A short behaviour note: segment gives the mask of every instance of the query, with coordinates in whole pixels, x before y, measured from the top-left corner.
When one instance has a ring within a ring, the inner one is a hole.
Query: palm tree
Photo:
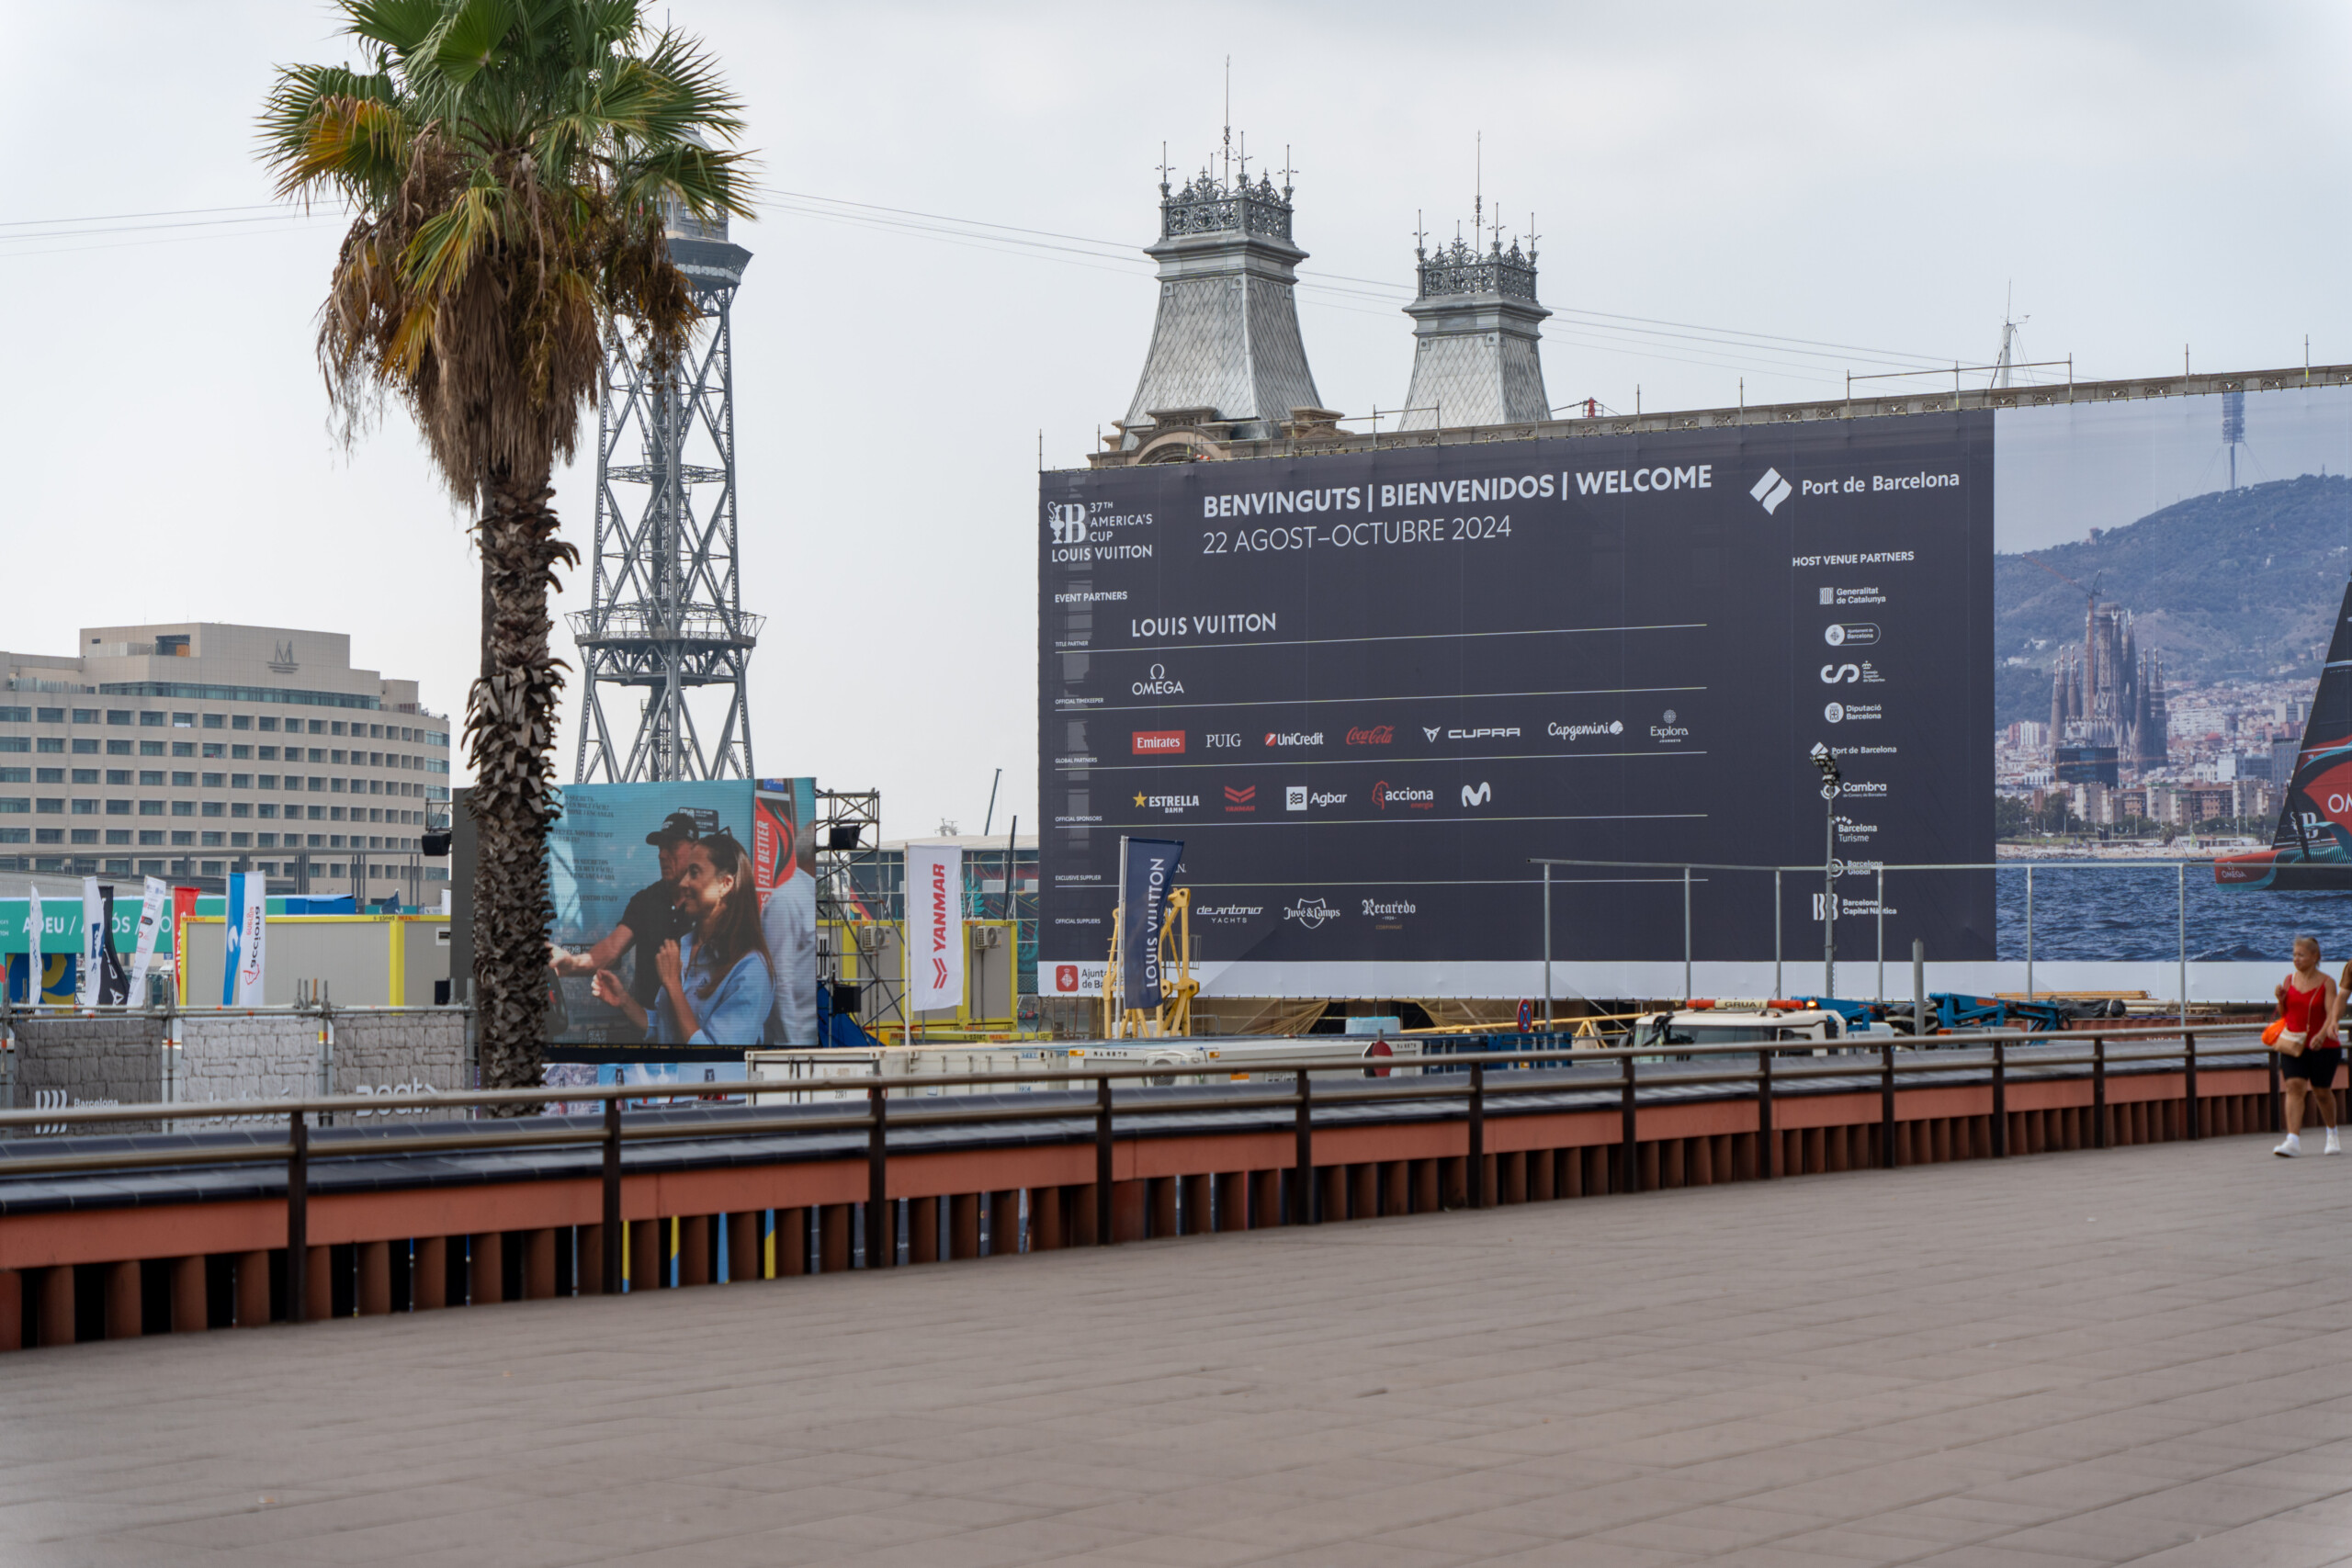
[[[548,840],[555,707],[565,667],[550,654],[548,592],[577,553],[560,535],[549,473],[574,451],[582,405],[598,382],[605,335],[626,331],[659,363],[681,351],[695,314],[689,286],[667,255],[664,213],[749,216],[746,154],[714,149],[740,132],[739,106],[697,40],[645,24],[637,0],[341,0],[342,28],[368,64],[282,67],[260,114],[262,156],[287,198],[341,201],[353,211],[321,313],[317,350],[345,444],[372,425],[389,393],[407,408],[457,502],[471,511],[481,569],[480,672],[469,694],[466,729],[480,855],[474,887],[476,1026],[485,1084],[536,1086],[547,1003]]]

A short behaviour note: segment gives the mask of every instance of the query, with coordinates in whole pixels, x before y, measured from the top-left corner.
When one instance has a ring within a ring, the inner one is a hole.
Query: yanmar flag
[[[1120,949],[1119,1006],[1124,1010],[1157,1010],[1161,1000],[1160,932],[1165,919],[1167,897],[1173,886],[1185,846],[1180,841],[1122,837],[1121,847],[1119,923]]]
[[[910,1010],[920,1011],[957,1009],[964,998],[965,945],[960,847],[910,844],[905,851],[906,943]]]

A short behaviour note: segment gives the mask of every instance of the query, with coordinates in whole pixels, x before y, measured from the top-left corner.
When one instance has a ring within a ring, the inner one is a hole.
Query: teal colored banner
[[[72,953],[80,952],[83,931],[81,897],[77,894],[43,898],[43,932],[41,945],[44,954]],[[141,883],[114,881],[117,891],[111,936],[114,950],[127,954],[131,950],[141,909]],[[0,955],[28,953],[28,898],[0,898]],[[164,922],[157,937],[157,956],[172,953],[173,926],[167,903]]]

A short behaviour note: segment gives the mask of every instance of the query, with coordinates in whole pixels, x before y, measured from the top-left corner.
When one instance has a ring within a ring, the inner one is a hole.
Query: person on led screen
[[[809,1045],[817,1043],[816,995],[816,901],[813,875],[801,862],[802,832],[771,796],[763,796],[758,808],[760,830],[776,834],[775,885],[763,891],[762,927],[775,987],[775,1007],[768,1024],[767,1043],[781,1045]]]
[[[617,925],[585,953],[552,952],[549,968],[559,976],[592,976],[611,967],[625,952],[635,954],[627,988],[641,1011],[650,1010],[660,993],[661,982],[655,956],[662,945],[684,934],[691,924],[677,908],[684,849],[697,840],[699,826],[693,811],[674,811],[644,840],[656,848],[661,877],[631,897]]]
[[[760,1043],[775,1002],[775,988],[761,931],[760,912],[749,853],[731,835],[724,832],[681,848],[678,908],[692,922],[692,930],[661,946],[654,956],[662,992],[654,1010],[639,1003],[612,970],[599,970],[594,983],[594,995],[650,1032],[650,1043],[658,1045],[755,1046]]]

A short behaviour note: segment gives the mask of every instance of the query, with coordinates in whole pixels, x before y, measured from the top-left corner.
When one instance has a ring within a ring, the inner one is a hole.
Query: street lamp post
[[[1825,998],[1835,998],[1836,925],[1838,912],[1836,879],[1838,871],[1835,833],[1837,810],[1836,801],[1841,792],[1841,775],[1835,760],[1826,747],[1817,745],[1812,756],[1822,779],[1820,793],[1825,802],[1824,915],[1825,953]]]

